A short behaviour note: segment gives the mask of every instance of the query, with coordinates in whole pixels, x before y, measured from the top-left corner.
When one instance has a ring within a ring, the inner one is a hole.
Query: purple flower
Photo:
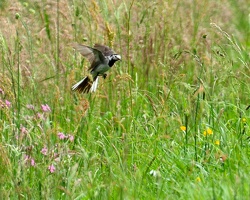
[[[48,150],[47,147],[43,147],[41,151],[41,152],[43,155],[47,155]]]
[[[41,113],[37,113],[36,115],[37,119],[44,120],[45,118],[43,114]]]
[[[29,155],[25,155],[24,160],[24,161],[26,164],[30,164],[31,166],[35,166],[35,164],[36,164],[34,159],[30,156]]]
[[[71,143],[72,142],[74,141],[74,136],[72,135],[68,135],[68,137]]]
[[[60,162],[61,159],[59,154],[54,152],[53,155],[53,157],[54,161],[59,162]]]
[[[25,155],[24,160],[26,163],[29,158],[29,156],[27,155]]]
[[[28,133],[27,129],[23,126],[20,128],[22,134],[24,134]]]
[[[31,110],[34,110],[34,105],[28,104],[27,103],[26,107]]]
[[[64,134],[65,133],[60,132],[57,134],[60,140],[62,140],[68,137]]]
[[[35,162],[33,158],[31,158],[30,161],[31,166],[35,166],[36,163]]]
[[[7,100],[5,100],[5,103],[8,108],[12,107],[11,106],[11,102],[10,102]]]
[[[4,95],[4,92],[2,88],[0,88],[0,94]]]
[[[50,173],[54,173],[56,169],[54,165],[53,164],[49,166],[48,167],[49,172],[50,170]]]
[[[41,108],[43,112],[51,112],[51,109],[50,108],[47,104],[43,105],[42,103]]]

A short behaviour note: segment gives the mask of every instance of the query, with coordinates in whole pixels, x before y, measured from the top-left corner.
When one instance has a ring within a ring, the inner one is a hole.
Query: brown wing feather
[[[102,62],[104,62],[105,58],[102,52],[98,49],[89,47],[89,46],[78,44],[73,44],[73,48],[80,52],[83,56],[87,58],[91,64],[91,67],[90,65],[89,70],[96,68],[94,67],[96,66]]]
[[[95,56],[93,52],[92,48],[84,45],[78,44],[73,44],[73,48],[78,51],[82,54],[82,56],[86,57],[89,61],[91,63],[95,60]]]
[[[95,44],[94,47],[96,49],[103,53],[104,56],[109,56],[115,54],[115,53],[112,49],[107,46],[98,44]]]

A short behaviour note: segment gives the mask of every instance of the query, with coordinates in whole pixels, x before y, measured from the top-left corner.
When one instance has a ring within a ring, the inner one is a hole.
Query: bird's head
[[[111,54],[111,60],[117,61],[121,60],[121,55],[117,54],[113,54],[112,56]]]
[[[109,63],[108,63],[111,68],[117,60],[118,61],[121,60],[121,56],[118,54],[111,54],[113,55],[109,56]]]

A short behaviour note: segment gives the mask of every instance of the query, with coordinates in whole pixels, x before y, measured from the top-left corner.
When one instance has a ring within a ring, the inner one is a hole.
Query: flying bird
[[[81,53],[84,57],[88,59],[91,65],[88,69],[90,72],[92,76],[92,80],[87,76],[72,86],[72,90],[74,91],[78,91],[81,93],[95,92],[97,88],[99,76],[101,76],[105,79],[107,75],[106,72],[113,66],[115,62],[121,60],[121,56],[113,51],[112,49],[107,46],[102,45],[98,44],[95,44],[93,48],[85,45],[77,44],[73,44],[73,48]]]

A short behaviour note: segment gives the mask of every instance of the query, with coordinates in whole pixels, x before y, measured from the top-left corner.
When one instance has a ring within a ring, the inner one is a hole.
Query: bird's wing
[[[98,49],[89,47],[89,46],[79,44],[75,44],[74,43],[73,48],[80,52],[83,56],[87,58],[91,64],[91,68],[90,66],[89,70],[92,69],[99,64],[103,62],[105,62],[105,58],[103,53]]]
[[[107,46],[98,44],[96,44],[95,43],[94,48],[100,51],[105,56],[109,56],[115,54],[115,53],[112,49]]]

